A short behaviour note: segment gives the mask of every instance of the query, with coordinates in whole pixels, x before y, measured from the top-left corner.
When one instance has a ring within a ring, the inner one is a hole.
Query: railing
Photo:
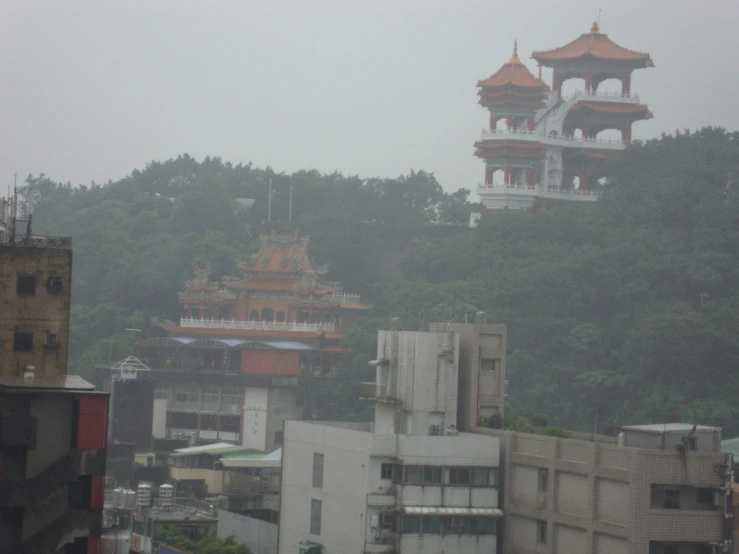
[[[260,321],[245,321],[185,318],[180,318],[180,327],[187,328],[232,329],[237,330],[256,330],[310,332],[310,333],[331,332],[335,332],[335,324],[331,322],[303,323],[294,322]]]
[[[519,182],[511,184],[486,184],[478,183],[478,190],[481,192],[487,191],[494,192],[501,192],[516,191],[524,194],[528,196],[533,196],[553,198],[571,198],[592,200],[596,199],[602,195],[600,191],[569,189],[551,186],[545,188],[540,185],[529,186],[524,183]]]
[[[329,293],[322,298],[329,302],[344,302],[361,303],[361,295],[353,293]]]
[[[58,249],[68,250],[72,248],[72,237],[62,237],[34,235],[29,238],[25,236],[16,236],[12,241],[9,232],[0,234],[0,246],[23,247],[35,248]]]
[[[627,145],[630,141],[618,139],[603,139],[568,136],[543,136],[535,131],[530,131],[526,129],[483,129],[481,136],[482,140],[486,140],[498,138],[507,138],[508,135],[514,135],[516,139],[529,140],[545,143],[559,143],[563,142],[570,143],[576,143],[584,145]]]
[[[232,471],[226,471],[224,475],[223,488],[224,492],[232,494],[252,495],[261,494],[278,494],[280,491],[279,486],[267,479],[236,473]]]

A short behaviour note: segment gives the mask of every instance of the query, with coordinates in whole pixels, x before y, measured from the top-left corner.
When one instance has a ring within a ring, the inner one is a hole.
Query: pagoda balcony
[[[353,293],[330,293],[323,296],[323,300],[332,303],[352,303],[361,304],[361,295]]]
[[[609,139],[587,138],[568,136],[542,136],[538,130],[531,131],[524,129],[482,129],[481,140],[515,140],[537,142],[548,145],[576,148],[585,148],[603,150],[622,150],[631,142],[618,139]]]
[[[331,322],[303,323],[293,322],[261,321],[247,321],[204,319],[191,318],[180,318],[180,327],[185,328],[210,329],[251,330],[280,331],[288,331],[312,333],[317,333],[326,332],[330,333],[335,332],[336,325]]]
[[[488,185],[479,183],[478,186],[478,195],[484,200],[496,197],[501,198],[524,197],[528,197],[532,199],[541,198],[572,201],[587,202],[596,202],[601,195],[601,191],[570,189],[551,186],[546,187],[541,185],[528,186],[524,183],[515,183],[507,185],[503,184],[492,184]]]

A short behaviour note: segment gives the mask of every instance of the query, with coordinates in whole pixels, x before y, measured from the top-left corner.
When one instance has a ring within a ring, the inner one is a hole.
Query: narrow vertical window
[[[324,459],[324,454],[314,453],[313,458],[313,467],[312,484],[313,488],[322,489],[323,485]]]
[[[311,499],[310,527],[310,534],[315,535],[320,535],[321,533],[322,505],[322,501],[314,499]]]

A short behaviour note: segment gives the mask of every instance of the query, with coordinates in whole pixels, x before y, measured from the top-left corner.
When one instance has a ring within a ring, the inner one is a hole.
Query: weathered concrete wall
[[[254,554],[277,554],[278,525],[224,510],[219,510],[217,536],[222,539],[233,536],[236,542],[246,544]]]
[[[35,366],[37,376],[66,375],[68,348],[72,266],[72,250],[68,249],[11,246],[0,246],[0,375],[21,375],[25,366],[30,365]],[[18,351],[15,341],[16,333],[32,333],[32,343],[29,351]],[[18,293],[18,277],[35,277],[35,285],[32,293]],[[60,279],[61,291],[50,290],[49,277]],[[55,344],[45,345],[47,336],[55,335]]]

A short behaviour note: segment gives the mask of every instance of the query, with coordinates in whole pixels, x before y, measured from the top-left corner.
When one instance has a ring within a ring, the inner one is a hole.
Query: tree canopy
[[[739,431],[739,383],[733,373],[739,359],[739,134],[712,127],[631,145],[609,165],[602,199],[594,204],[541,204],[530,216],[520,212],[487,212],[474,230],[466,228],[470,212],[481,208],[469,202],[469,190],[445,193],[431,174],[420,171],[393,179],[369,179],[305,170],[289,175],[209,158],[199,162],[188,156],[150,165],[113,184],[76,187],[55,183],[44,176],[29,177],[27,195],[34,194],[36,229],[75,237],[72,336],[72,371],[83,374],[136,339],[125,328],[146,328],[149,315],[178,316],[177,293],[196,265],[208,265],[215,279],[236,271],[236,263],[256,249],[259,230],[270,228],[312,235],[311,254],[331,269],[329,277],[370,298],[375,312],[345,338],[355,352],[331,382],[306,384],[316,418],[364,418],[369,411],[356,402],[358,381],[367,379],[366,359],[372,358],[377,327],[389,328],[391,317],[399,317],[404,329],[418,329],[433,321],[460,321],[482,309],[490,320],[508,325],[509,412],[515,414],[544,413],[552,425],[581,430],[677,418],[724,426],[729,433]],[[270,222],[266,222],[269,181],[274,189]],[[254,198],[254,206],[244,212],[236,198]],[[290,185],[293,189],[292,221],[288,222]]]

